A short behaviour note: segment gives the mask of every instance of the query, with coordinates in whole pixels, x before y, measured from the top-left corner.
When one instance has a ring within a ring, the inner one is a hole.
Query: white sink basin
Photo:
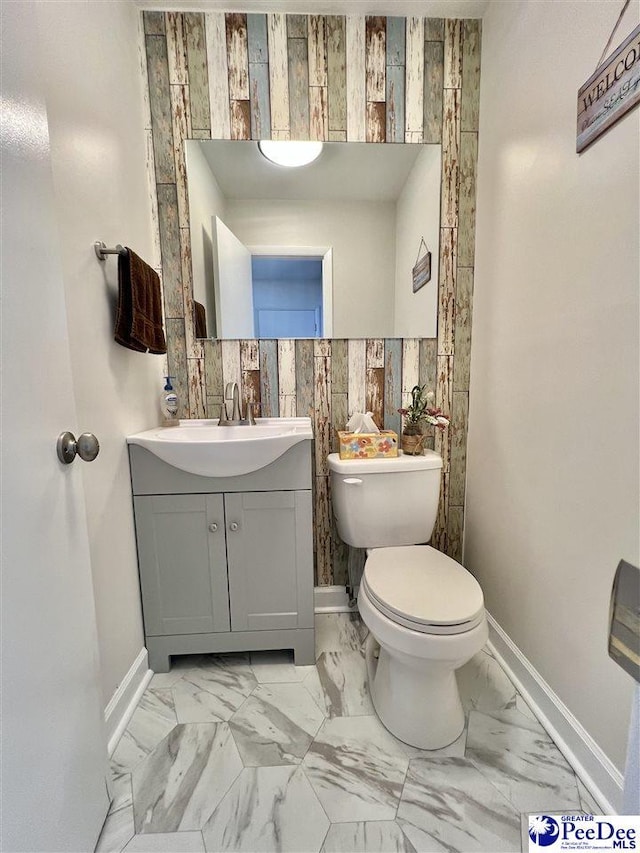
[[[165,462],[181,470],[202,476],[225,477],[247,474],[269,465],[293,446],[299,442],[313,438],[310,418],[306,417],[291,418],[257,418],[256,425],[230,426],[219,426],[218,420],[181,420],[178,427],[159,427],[126,437],[128,443],[140,445]]]

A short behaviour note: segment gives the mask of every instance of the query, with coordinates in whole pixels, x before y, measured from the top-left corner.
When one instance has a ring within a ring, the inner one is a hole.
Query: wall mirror
[[[361,143],[325,143],[320,157],[308,166],[290,169],[272,164],[260,153],[257,142],[218,140],[188,140],[186,151],[197,336],[218,338],[291,337],[436,337],[437,313],[441,159],[441,146]],[[411,276],[424,238],[433,259],[430,281],[414,293]]]

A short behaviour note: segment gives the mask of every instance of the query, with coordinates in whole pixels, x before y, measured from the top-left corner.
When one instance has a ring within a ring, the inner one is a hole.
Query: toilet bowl
[[[340,537],[348,544],[368,550],[358,597],[358,611],[371,633],[365,646],[369,688],[376,714],[391,733],[408,744],[423,749],[439,749],[457,740],[464,727],[464,714],[454,673],[481,649],[489,638],[482,590],[473,576],[460,564],[431,546],[414,543],[429,541],[436,518],[442,462],[440,455],[428,450],[423,456],[375,460],[340,460],[336,453],[328,456],[334,511]]]
[[[375,710],[383,724],[399,739],[420,749],[438,749],[455,741],[463,731],[465,719],[454,673],[483,647],[489,637],[481,589],[475,580],[461,565],[427,545],[372,549],[367,560],[358,596],[358,607],[363,620],[370,630],[366,651],[369,689]]]

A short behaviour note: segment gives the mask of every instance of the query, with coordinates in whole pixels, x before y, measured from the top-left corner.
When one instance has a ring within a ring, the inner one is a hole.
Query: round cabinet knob
[[[86,432],[80,435],[77,440],[76,445],[78,454],[83,461],[90,462],[96,458],[99,452],[100,448],[98,440],[94,434]]]
[[[234,532],[238,530],[239,528],[239,524],[236,522],[231,522],[229,526],[229,529]]]
[[[218,524],[216,523],[212,523],[210,524],[209,525],[209,531],[213,533],[218,531]]]

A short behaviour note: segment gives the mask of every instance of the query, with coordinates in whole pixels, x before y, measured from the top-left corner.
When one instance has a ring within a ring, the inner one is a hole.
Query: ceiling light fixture
[[[298,167],[307,165],[319,157],[323,147],[323,143],[319,141],[294,141],[262,140],[258,143],[259,150],[266,159],[278,165],[288,167]]]

